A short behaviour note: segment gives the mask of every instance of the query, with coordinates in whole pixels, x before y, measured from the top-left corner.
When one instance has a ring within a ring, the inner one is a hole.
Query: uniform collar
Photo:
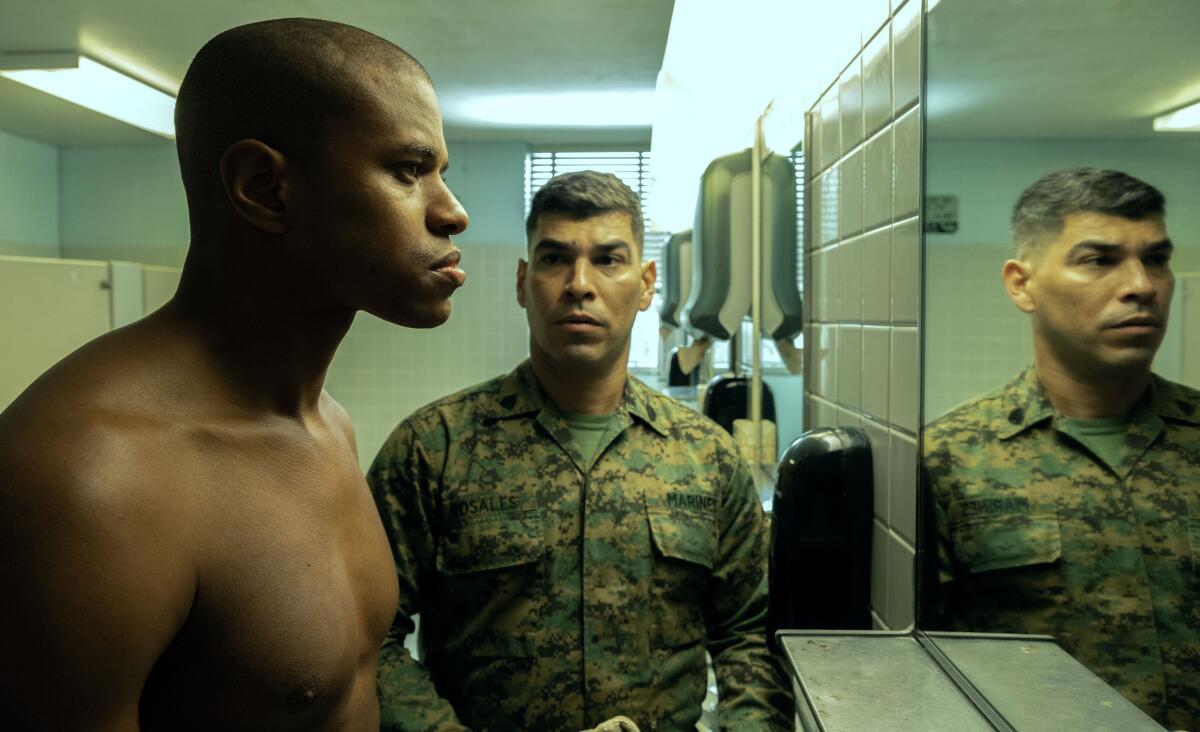
[[[528,358],[502,380],[496,393],[494,402],[490,407],[488,416],[497,420],[512,417],[547,412],[547,417],[554,416],[561,422],[561,412],[544,391],[533,371],[531,363]],[[653,406],[652,390],[632,375],[628,374],[621,401],[617,410],[618,418],[627,425],[635,421],[640,421],[659,434],[665,437],[668,433],[667,417]]]
[[[1037,377],[1035,366],[1031,365],[1001,390],[1002,419],[1007,423],[999,433],[1000,439],[1008,439],[1045,420],[1055,418],[1056,412]],[[1162,419],[1200,426],[1200,397],[1195,393],[1185,389],[1156,375],[1153,375],[1146,395],[1134,410],[1135,418],[1152,415]]]
[[[1055,411],[1037,377],[1035,367],[1030,365],[1001,390],[1000,401],[1002,409],[1001,418],[1005,421],[1004,428],[998,432],[1000,439],[1008,439],[1041,422],[1054,416]]]
[[[1146,402],[1150,411],[1164,419],[1200,427],[1200,393],[1183,387],[1154,374],[1151,381]]]

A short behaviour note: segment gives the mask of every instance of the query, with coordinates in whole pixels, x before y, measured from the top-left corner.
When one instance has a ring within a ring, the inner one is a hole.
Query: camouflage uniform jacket
[[[614,424],[602,438],[591,465],[583,463],[560,411],[544,394],[527,361],[514,372],[430,404],[399,425],[379,453],[368,476],[394,549],[401,597],[397,618],[380,660],[379,687],[384,730],[580,730],[622,713],[644,729],[692,730],[706,692],[706,647],[713,657],[719,684],[719,715],[723,729],[791,730],[790,699],[785,674],[765,645],[767,535],[757,492],[729,436],[712,422],[629,377]],[[421,615],[422,665],[400,646],[416,613]]]
[[[944,618],[954,630],[1052,634],[1067,651],[1161,723],[1173,729],[1200,729],[1200,392],[1156,377],[1134,412],[1119,464],[1110,466],[1066,432],[1065,417],[1054,410],[1031,367],[1004,388],[958,408],[932,423],[925,432],[925,465],[933,494],[938,535]]]

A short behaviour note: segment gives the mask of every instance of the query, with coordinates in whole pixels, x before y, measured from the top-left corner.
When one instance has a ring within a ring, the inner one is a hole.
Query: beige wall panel
[[[0,409],[7,407],[27,386],[49,367],[80,346],[110,329],[110,292],[107,288],[108,262],[10,257],[0,257],[0,354]]]

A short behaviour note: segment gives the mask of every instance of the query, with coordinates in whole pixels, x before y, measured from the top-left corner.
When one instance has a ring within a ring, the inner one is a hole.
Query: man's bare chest
[[[174,709],[191,709],[208,718],[201,726],[243,728],[316,729],[341,727],[347,719],[374,718],[374,672],[377,653],[396,610],[397,588],[390,550],[368,489],[352,456],[347,453],[283,448],[269,454],[250,449],[256,460],[235,451],[210,451],[206,460],[179,489],[200,496],[189,501],[198,525],[196,595],[188,621],[154,673],[148,691],[158,690]]]

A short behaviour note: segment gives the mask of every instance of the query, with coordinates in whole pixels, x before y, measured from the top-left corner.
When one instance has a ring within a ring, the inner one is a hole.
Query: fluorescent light
[[[175,98],[86,57],[56,53],[49,54],[0,55],[0,75],[52,95],[170,139],[175,137],[173,121]]]
[[[840,28],[853,37],[853,50],[837,54],[811,54],[814,60],[851,58],[861,47],[859,8],[864,0],[847,0],[824,4],[791,0],[743,0],[737,4],[722,0],[675,0],[661,69],[657,79],[657,100],[651,142],[654,181],[648,205],[650,218],[667,230],[678,231],[692,227],[701,174],[715,157],[740,151],[753,144],[756,120],[782,91],[819,83],[836,76],[841,66],[826,74],[812,64],[796,61],[796,53],[822,42]],[[809,16],[826,6],[854,8],[845,12],[849,24],[812,23]],[[802,28],[820,28],[806,35],[803,45],[785,42]]]
[[[1200,132],[1200,101],[1188,106],[1157,117],[1153,120],[1153,130],[1158,131],[1181,131]]]
[[[650,126],[653,116],[654,90],[639,90],[504,94],[472,97],[455,105],[459,114],[479,122],[505,126],[538,127],[641,127]]]

